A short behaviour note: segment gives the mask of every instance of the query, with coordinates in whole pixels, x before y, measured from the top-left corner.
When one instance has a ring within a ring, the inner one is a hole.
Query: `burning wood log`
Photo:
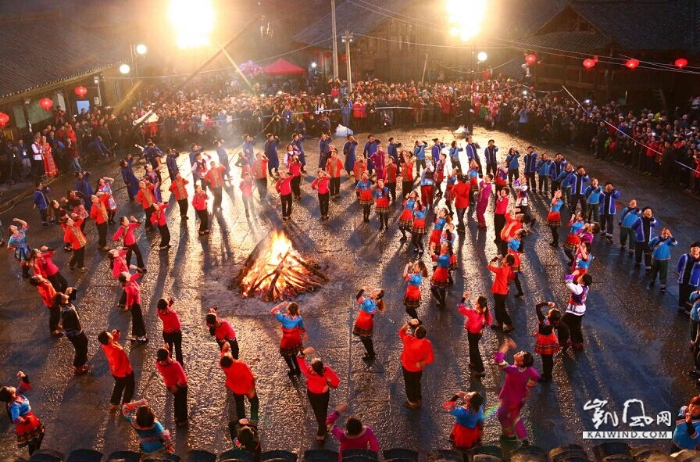
[[[307,261],[294,249],[290,240],[282,232],[275,232],[270,239],[265,239],[258,243],[246,260],[241,270],[231,284],[240,288],[243,297],[259,296],[266,301],[274,301],[287,297],[291,297],[303,292],[312,291],[319,288],[328,281],[328,277],[319,270],[319,265],[311,261]]]

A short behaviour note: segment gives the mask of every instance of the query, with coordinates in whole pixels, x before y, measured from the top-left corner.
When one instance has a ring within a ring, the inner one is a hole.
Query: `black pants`
[[[360,336],[359,338],[361,342],[365,348],[367,355],[371,357],[375,357],[376,355],[373,345],[373,340],[371,336]]]
[[[386,183],[386,186],[389,190],[391,198],[392,204],[396,202],[396,184],[395,182],[393,183]]]
[[[541,354],[542,361],[543,367],[543,372],[542,377],[546,380],[552,380],[553,360],[553,354]]]
[[[80,332],[79,334],[69,337],[69,341],[72,343],[75,350],[73,365],[76,369],[83,367],[86,363],[88,359],[88,341],[87,337],[84,332]]]
[[[163,340],[168,346],[172,356],[173,352],[177,361],[184,367],[184,364],[182,350],[182,332],[177,332],[169,333],[163,332]]]
[[[538,175],[538,192],[542,193],[547,191],[549,189],[549,185],[550,177],[547,175]]]
[[[286,195],[281,195],[282,216],[285,217],[291,217],[292,209],[292,194],[288,194]]]
[[[503,325],[512,326],[512,321],[506,309],[506,298],[507,294],[500,294],[494,293],[495,307],[495,319],[498,324]]]
[[[329,193],[321,194],[319,193],[318,197],[319,203],[320,213],[322,217],[324,217],[328,216],[329,204]]]
[[[260,178],[262,179],[257,179],[255,180],[256,184],[256,188],[257,188],[260,201],[262,201],[267,198],[267,178]]]
[[[118,405],[131,402],[134,394],[135,386],[134,373],[132,372],[124,377],[119,377],[113,376],[115,380],[115,384],[113,390],[110,400],[110,404],[114,405]]]
[[[197,215],[200,219],[200,223],[199,232],[202,233],[208,230],[209,226],[209,221],[208,219],[209,217],[207,208],[202,210],[197,210]]]
[[[402,181],[402,195],[404,196],[411,192],[413,188],[413,181]]]
[[[188,418],[187,397],[188,387],[178,387],[177,392],[173,394],[174,400],[174,415],[176,423],[187,422]]]
[[[43,439],[44,435],[42,434],[36,438],[32,440],[27,443],[28,452],[30,456],[35,452],[41,448],[41,446]]]
[[[341,178],[340,177],[334,178],[331,178],[329,184],[330,194],[334,196],[339,195],[341,182]]]
[[[282,355],[290,371],[290,372],[299,373],[300,369],[298,363],[297,356],[294,354],[290,355]]]
[[[68,283],[64,276],[59,272],[55,274],[47,277],[47,278],[57,292],[65,292],[68,286]]]
[[[679,299],[678,306],[685,309],[686,311],[690,311],[692,306],[689,300],[690,294],[698,288],[690,284],[681,283],[679,286]]]
[[[151,217],[153,213],[155,210],[153,206],[149,206],[149,207],[144,209],[145,215],[145,226],[146,230],[150,230],[154,228],[151,222]]]
[[[159,225],[158,228],[161,237],[160,246],[161,247],[168,246],[170,241],[170,233],[167,224],[165,225]]]
[[[642,261],[642,254],[644,258],[645,267],[651,267],[651,250],[649,247],[647,242],[635,242],[635,262],[639,265]]]
[[[466,210],[466,208],[458,208],[456,209],[458,220],[458,228],[462,230],[464,230],[465,226],[464,221],[464,217]]]
[[[517,179],[519,179],[519,170],[517,169],[509,169],[508,172],[508,180],[509,184],[512,184],[514,178]]]
[[[570,209],[574,214],[576,211],[576,207],[579,202],[581,207],[581,212],[584,217],[586,216],[586,212],[587,202],[585,196],[576,194],[572,194],[570,202]]]
[[[132,336],[138,337],[142,337],[146,336],[146,329],[144,321],[141,307],[139,303],[134,303],[130,308],[131,315],[132,319],[132,324],[131,328]]]
[[[106,222],[102,223],[97,223],[96,221],[96,226],[98,234],[98,245],[101,249],[102,248],[106,247],[107,243],[106,244],[107,230],[107,224]]]
[[[568,328],[571,341],[574,345],[583,343],[582,326],[582,316],[578,316],[570,313],[565,313],[562,318],[562,322],[566,324]],[[569,336],[563,335],[561,329],[559,332],[560,341],[562,345],[566,345],[566,340],[567,342]]]
[[[486,170],[487,174],[491,174],[495,177],[496,174],[498,169],[498,163],[487,163],[486,168]]]
[[[327,417],[327,412],[330,395],[329,391],[319,394],[307,391],[308,398],[318,424],[317,436],[324,436],[326,433],[326,426],[325,422]]]
[[[484,367],[483,362],[479,348],[479,342],[482,337],[482,333],[475,333],[467,332],[469,348],[469,354],[470,362],[476,372],[484,372]]]
[[[561,181],[558,181],[552,180],[551,185],[551,193],[552,197],[554,196],[554,192],[561,189]]]
[[[55,332],[53,331],[59,330],[60,322],[61,318],[60,309],[55,303],[52,307],[48,308],[49,312],[49,326],[50,332]]]
[[[42,221],[42,223],[47,223],[48,219],[48,209],[39,209],[40,217]]]
[[[300,197],[301,195],[300,185],[301,181],[301,176],[299,175],[293,177],[291,183],[292,192],[294,197]],[[331,182],[333,181],[331,178]]]
[[[521,283],[519,279],[519,272],[514,272],[514,281],[517,291],[518,289],[518,294],[523,294],[523,292]]]
[[[600,224],[601,232],[606,233],[612,236],[613,231],[614,219],[615,216],[611,214],[602,214],[600,220]]]
[[[389,214],[385,212],[380,212],[378,214],[380,221],[380,229],[379,227],[380,231],[383,227],[388,230],[388,216]]]
[[[35,181],[40,181],[45,172],[44,169],[44,160],[37,160],[31,159],[31,168],[32,176]]]
[[[179,206],[180,212],[181,217],[186,217],[188,212],[189,203],[187,198],[185,198],[177,201]]]
[[[423,233],[413,233],[412,236],[412,245],[413,243],[415,249],[419,251],[424,251]]]
[[[122,309],[126,308],[126,301],[127,303],[126,293],[123,289],[121,292],[119,303],[118,305],[120,309]]]
[[[422,370],[414,372],[407,371],[402,365],[402,370],[405,383],[406,396],[411,403],[417,403],[422,400],[421,383],[422,374]]]
[[[525,173],[526,181],[530,191],[534,191],[536,184],[537,186],[535,172],[527,172]]]
[[[557,226],[550,226],[550,231],[551,229],[553,239],[553,243],[554,245],[558,245],[559,243],[559,227]]]
[[[143,258],[137,243],[134,244],[127,246],[126,261],[129,266],[131,263],[132,253],[136,255],[137,265],[140,269],[145,267],[143,260]]]
[[[232,356],[235,360],[239,358],[239,346],[236,338],[233,339],[231,339],[221,340],[217,339],[217,343],[218,343],[221,349],[223,349],[224,344],[227,343],[230,345],[230,352]]]
[[[214,210],[221,209],[222,201],[223,189],[220,185],[219,187],[210,187],[211,190],[214,197],[213,204],[213,208]]]
[[[77,263],[78,268],[84,268],[84,259],[85,249],[86,248],[82,247],[78,249],[73,249],[72,255],[69,264],[69,269],[74,269]]]

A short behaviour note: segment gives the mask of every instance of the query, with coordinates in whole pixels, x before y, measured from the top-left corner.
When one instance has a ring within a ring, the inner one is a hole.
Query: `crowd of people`
[[[184,164],[175,148],[160,149],[155,141],[178,143],[166,126],[152,129],[142,151],[143,167],[130,155],[120,161],[120,172],[129,197],[143,208],[143,217],[117,216],[121,207],[114,198],[114,178],[95,177],[75,161],[76,186],[57,199],[43,181],[48,171],[46,149],[28,165],[37,182],[33,200],[43,226],[60,225],[62,241],[31,249],[28,220],[16,218],[9,228],[8,247],[49,312],[49,335],[66,337],[76,350],[71,367],[76,375],[89,373],[87,327],[80,322],[78,291],[71,287],[52,258],[58,246],[72,253],[68,270],[85,271],[86,225],[92,220],[98,235],[96,246],[110,261],[111,273],[123,290],[118,306],[131,315],[131,333],[127,338],[135,348],[149,341],[141,300],[140,280],[148,271],[138,246],[140,228],[160,234],[159,252],[171,249],[167,213],[176,201],[180,220],[188,220],[190,203],[200,221],[199,234],[205,240],[210,231],[209,211],[221,209],[223,189],[237,183],[247,216],[261,208],[271,209],[278,196],[283,223],[293,220],[302,194],[318,194],[320,220],[326,221],[336,208],[330,200],[355,193],[364,223],[372,223],[372,207],[378,217],[378,233],[389,232],[389,216],[398,217],[398,230],[413,261],[405,266],[403,300],[409,320],[397,331],[403,346],[401,361],[408,409],[422,408],[421,380],[423,369],[434,361],[433,347],[419,317],[433,298],[438,309],[447,309],[446,295],[461,269],[456,250],[470,220],[481,229],[493,226],[498,252],[488,260],[494,309],[491,316],[488,297],[465,292],[456,309],[465,316],[471,375],[477,380],[487,375],[479,344],[486,326],[502,333],[504,340],[492,359],[506,374],[496,414],[505,439],[529,444],[521,412],[532,386],[553,381],[554,356],[561,350],[584,350],[582,323],[592,282],[593,240],[599,235],[605,246],[613,245],[616,221],[619,228],[619,242],[649,274],[648,287],[653,288],[658,276],[662,293],[666,288],[672,247],[678,244],[668,227],[658,231],[651,204],[640,209],[633,198],[618,215],[616,203],[621,194],[612,182],[588,176],[584,165],[573,165],[559,152],[551,158],[530,145],[522,154],[513,146],[505,156],[492,138],[483,149],[470,135],[464,140],[407,140],[405,145],[392,137],[386,144],[371,134],[361,146],[352,134],[346,136],[341,150],[321,128],[316,178],[307,190],[300,181],[308,166],[304,141],[314,136],[296,124],[304,124],[306,102],[329,102],[325,96],[227,96],[217,85],[187,95],[159,94],[161,116],[188,119],[198,130],[206,125],[205,116],[240,124],[242,106],[254,111],[264,101],[274,108],[302,113],[293,126],[246,127],[252,134],[263,128],[270,130],[262,147],[248,134],[232,162],[219,137],[212,152],[203,151],[193,135]],[[588,111],[553,97],[527,99],[513,82],[495,81],[449,86],[388,85],[372,82],[358,84],[352,95],[336,93],[340,103],[382,94],[388,106],[408,104],[412,112],[397,111],[390,116],[394,123],[424,123],[429,112],[422,102],[446,100],[438,123],[450,123],[461,109],[468,125],[471,119],[516,130],[527,138],[542,136],[537,121],[570,114],[572,119],[551,132],[563,142],[576,141],[589,125],[600,127],[593,138],[597,157],[616,157],[610,146],[632,124],[629,135],[641,142],[650,124],[665,144],[661,160],[663,178],[670,184],[670,172],[681,172],[664,164],[664,155],[682,132],[686,146],[694,144],[695,130],[677,118],[666,128],[663,114],[638,120],[630,113],[617,125],[598,125]],[[533,353],[515,352],[512,365],[505,360],[507,353],[517,347],[508,334],[517,329],[507,310],[507,297],[512,282],[521,298],[524,294],[520,281],[529,234],[543,233],[533,209],[536,201],[546,205],[552,248],[560,249],[559,233],[563,225],[568,232],[562,249],[568,260],[565,284],[571,296],[565,304],[541,300],[533,310],[539,324],[533,352],[542,358],[542,372],[535,371]],[[347,419],[344,430],[334,425],[346,404],[328,414],[330,391],[341,383],[341,377],[319,359],[305,360],[315,350],[304,346],[306,328],[298,304],[284,302],[271,311],[282,327],[280,350],[292,379],[305,376],[308,399],[318,425],[316,440],[322,445],[330,429],[343,448],[379,448],[374,432],[355,415]],[[233,446],[261,454],[257,427],[260,402],[250,366],[241,358],[235,328],[213,309],[207,313],[204,323],[221,348],[218,361],[234,399],[237,419],[230,424]],[[142,454],[174,451],[169,433],[159,422],[145,400],[134,401],[135,377],[117,329],[105,329],[97,335],[115,381],[109,409],[120,410],[140,437]],[[164,296],[156,302],[165,344],[153,359],[173,400],[176,426],[188,426],[188,381],[182,353],[182,327],[172,299]],[[483,433],[485,397],[476,392],[459,392],[444,405],[456,419],[451,438],[456,449],[466,450],[480,444]],[[691,347],[700,349],[697,333],[700,322],[700,242],[691,243],[678,261],[679,313],[690,317]],[[22,385],[0,389],[17,432],[18,443],[33,452],[40,447],[44,429],[24,394],[30,383],[25,373],[18,373]],[[358,314],[352,330],[366,350],[364,361],[374,362],[373,317],[384,310],[384,289],[357,293]],[[621,111],[610,105],[591,111],[611,122]],[[347,125],[368,128],[352,114]],[[72,125],[56,121],[65,137]],[[687,447],[685,434],[673,439],[682,448]],[[221,135],[221,126],[214,123],[208,135]],[[240,181],[234,180],[233,167],[240,167]],[[677,433],[694,428],[692,424],[678,426]],[[458,98],[463,93],[473,92],[471,100]],[[431,296],[423,297],[423,286],[429,286]],[[309,107],[309,120],[318,111]],[[413,114],[408,121],[397,114]],[[352,186],[341,189],[343,179]],[[649,173],[656,174],[654,159]],[[486,212],[494,209],[489,223]],[[45,142],[38,133],[36,144]]]

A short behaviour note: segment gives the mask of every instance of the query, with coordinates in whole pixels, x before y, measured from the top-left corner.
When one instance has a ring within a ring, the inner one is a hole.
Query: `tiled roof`
[[[346,1],[336,6],[336,20],[338,35],[346,29],[358,34],[367,34],[378,27],[391,16],[391,12],[401,13],[413,0],[383,0],[377,4],[381,7],[375,14],[370,11],[366,1],[356,4],[352,1]],[[302,43],[326,48],[330,48],[332,39],[330,6],[328,6],[328,13],[320,18],[310,26],[302,30],[293,37],[295,41]]]
[[[117,64],[127,55],[129,51],[112,46],[96,35],[62,17],[9,20],[0,23],[0,60],[2,67],[0,74],[0,98],[9,96],[64,80],[99,71]]]
[[[690,32],[693,28],[698,29],[697,23],[700,19],[692,11],[698,2],[678,0],[670,1],[646,1],[632,2],[593,0],[580,1],[573,0],[568,7],[572,9],[620,47],[630,50],[682,50],[690,52],[698,51]],[[695,16],[695,24],[692,23]]]
[[[555,32],[528,37],[519,40],[519,43],[544,51],[549,48],[566,51],[586,53],[603,50],[609,47],[612,40],[595,31],[567,32],[562,32]]]

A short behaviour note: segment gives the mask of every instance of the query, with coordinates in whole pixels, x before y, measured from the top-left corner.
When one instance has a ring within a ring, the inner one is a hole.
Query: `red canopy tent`
[[[286,75],[295,75],[307,73],[305,69],[301,67],[289,62],[282,58],[281,58],[273,63],[263,67],[262,69],[264,73],[271,76]]]

